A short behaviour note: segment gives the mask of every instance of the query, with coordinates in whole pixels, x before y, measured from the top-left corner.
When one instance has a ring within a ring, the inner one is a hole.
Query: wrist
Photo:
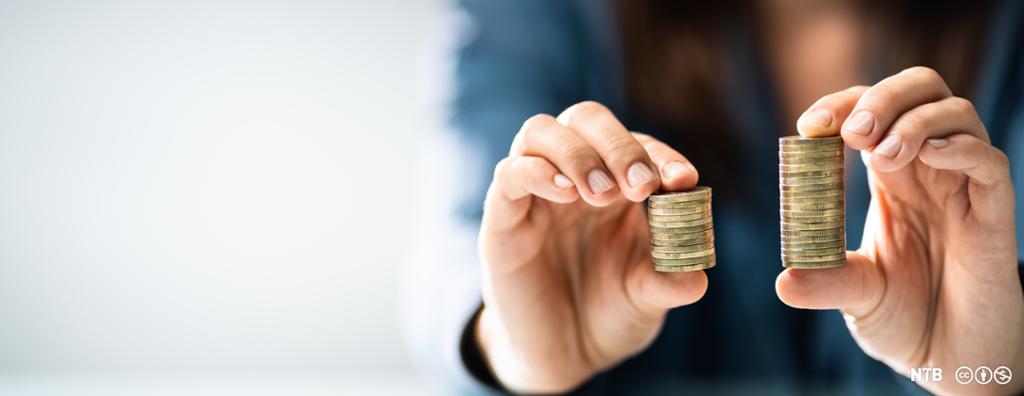
[[[493,310],[489,310],[485,305],[480,312],[474,329],[478,347],[496,381],[497,387],[519,394],[562,394],[570,392],[586,380],[594,372],[583,373],[581,368],[562,365],[547,365],[552,361],[545,358],[529,358],[512,342],[501,320]]]

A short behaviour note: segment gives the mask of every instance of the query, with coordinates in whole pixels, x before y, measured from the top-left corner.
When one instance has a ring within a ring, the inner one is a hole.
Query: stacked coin
[[[810,138],[794,137],[779,138],[779,157],[781,236],[781,254],[783,266],[795,268],[827,268],[845,265],[845,201],[844,172],[844,145],[841,137]]]
[[[652,253],[652,260],[656,271],[667,272],[686,272],[712,268],[716,262],[711,207],[711,189],[707,187],[697,187],[690,191],[650,195],[648,205],[648,217],[651,235]]]

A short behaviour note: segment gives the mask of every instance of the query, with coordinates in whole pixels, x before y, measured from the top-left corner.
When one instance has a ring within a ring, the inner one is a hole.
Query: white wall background
[[[417,380],[400,341],[398,291],[411,218],[410,191],[417,143],[429,132],[431,115],[415,94],[424,74],[417,67],[442,26],[436,18],[445,5],[437,0],[309,1],[136,1],[4,0],[0,2],[0,379],[0,393],[44,394],[65,389],[73,394],[108,394],[96,378],[144,378],[149,375],[227,375],[266,379],[261,373],[342,373],[345,385],[357,380],[413,390]],[[63,383],[46,379],[54,376],[76,378]],[[130,394],[131,383],[112,381]]]

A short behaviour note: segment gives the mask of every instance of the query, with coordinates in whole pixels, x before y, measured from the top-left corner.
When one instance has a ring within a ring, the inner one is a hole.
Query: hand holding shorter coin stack
[[[651,235],[652,259],[656,271],[665,272],[684,272],[695,271],[714,267],[716,262],[713,227],[711,211],[711,189],[707,187],[697,187],[690,191],[650,195],[648,205],[648,217]]]
[[[784,267],[801,268],[829,268],[845,265],[845,198],[844,175],[844,144],[841,137],[807,138],[793,136],[779,138],[779,154],[781,237],[782,263]]]

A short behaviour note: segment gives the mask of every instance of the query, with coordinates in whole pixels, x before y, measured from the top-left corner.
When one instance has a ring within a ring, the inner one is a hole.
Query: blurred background
[[[435,44],[443,41],[445,5],[441,0],[319,1],[132,1],[0,0],[0,395],[237,394],[427,394],[436,392],[430,379],[416,373],[403,340],[399,292],[414,214],[416,149],[437,125]]]

